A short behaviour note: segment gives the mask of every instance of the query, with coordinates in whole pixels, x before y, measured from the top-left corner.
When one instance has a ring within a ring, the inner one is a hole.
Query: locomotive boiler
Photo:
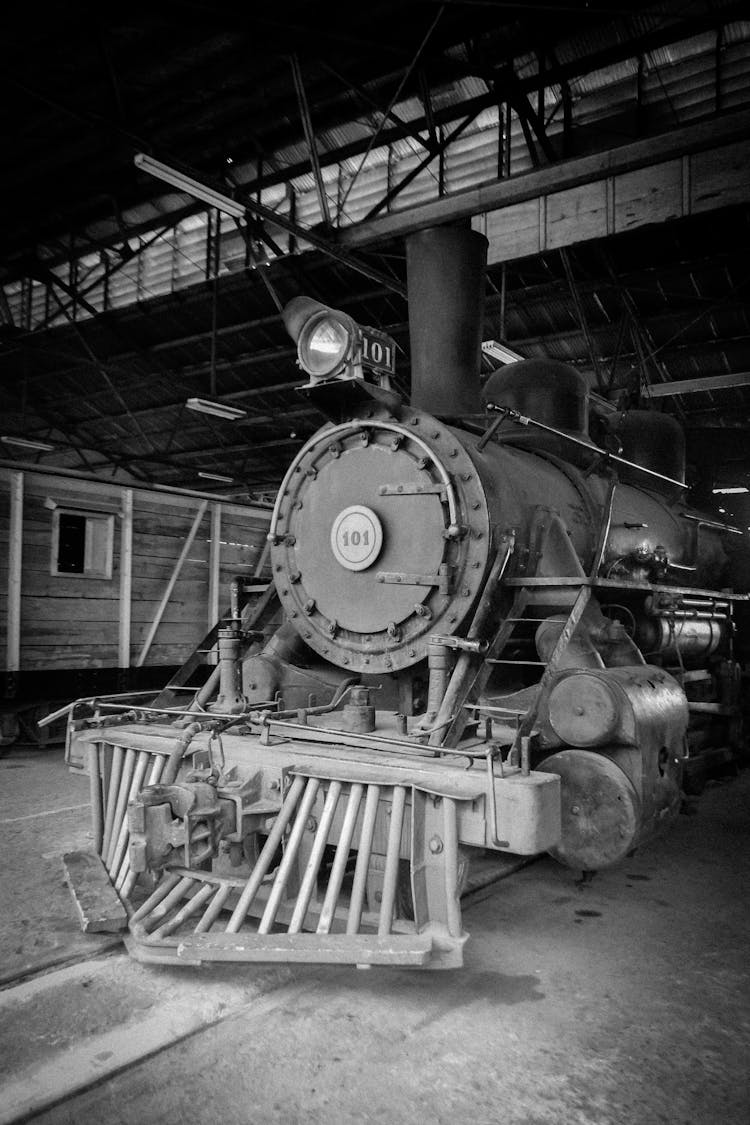
[[[130,949],[144,961],[315,960],[452,967],[460,964],[464,940],[459,903],[472,855],[493,852],[532,855],[547,851],[575,870],[593,871],[617,862],[668,824],[679,808],[686,776],[698,787],[707,769],[733,759],[742,749],[735,615],[748,602],[731,549],[738,530],[688,505],[681,428],[669,417],[638,410],[623,414],[591,399],[586,382],[572,367],[549,361],[520,361],[479,380],[486,240],[468,229],[447,227],[418,233],[407,241],[412,387],[408,404],[392,387],[394,341],[304,296],[289,303],[283,316],[309,380],[303,391],[328,419],[295,456],[280,487],[269,531],[273,584],[256,604],[243,605],[241,581],[218,635],[218,664],[186,708],[166,689],[148,706],[81,700],[70,714],[70,753],[84,756],[90,778],[96,846],[113,885],[129,909]]]

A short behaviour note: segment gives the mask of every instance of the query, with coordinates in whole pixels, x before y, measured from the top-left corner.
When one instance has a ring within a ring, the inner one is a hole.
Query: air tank
[[[621,447],[620,457],[685,484],[685,435],[681,424],[672,416],[651,410],[631,410],[616,416],[609,423],[610,430],[617,438]],[[646,481],[643,474],[623,466],[618,466],[620,481],[644,487],[650,486],[664,492],[679,494],[680,489],[658,481]]]
[[[482,390],[482,401],[507,408],[579,440],[589,442],[588,417],[588,386],[585,378],[570,365],[556,360],[532,359],[510,364],[493,372],[488,378]],[[504,441],[523,448],[552,452],[569,461],[590,460],[591,455],[574,444],[555,434],[550,434],[535,428],[522,427],[509,420],[499,427],[498,436]]]

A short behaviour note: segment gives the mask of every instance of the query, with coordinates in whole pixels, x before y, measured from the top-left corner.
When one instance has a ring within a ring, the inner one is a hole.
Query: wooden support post
[[[208,506],[208,501],[206,500],[201,503],[179,557],[176,562],[173,571],[159,605],[136,663],[136,667],[141,667],[144,663],[147,656],[169,600],[195,538]]]
[[[130,666],[133,553],[133,489],[123,489],[122,504],[120,547],[119,629],[118,636],[118,666],[120,670],[128,670]]]
[[[7,641],[7,656],[6,669],[8,673],[17,673],[20,669],[20,638],[22,575],[23,535],[24,478],[23,472],[14,472],[11,479],[8,574]]]

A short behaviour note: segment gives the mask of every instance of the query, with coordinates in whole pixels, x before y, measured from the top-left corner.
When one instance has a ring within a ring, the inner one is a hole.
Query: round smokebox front
[[[354,671],[389,671],[410,666],[425,656],[428,634],[443,631],[453,632],[464,619],[478,591],[487,561],[488,531],[483,491],[467,455],[448,431],[425,416],[411,411],[407,423],[359,420],[323,430],[312,438],[297,458],[283,484],[272,529],[274,576],[283,608],[308,644],[330,661]],[[444,458],[459,459],[464,470],[460,491],[443,463]],[[473,511],[473,534],[463,521],[467,506]]]

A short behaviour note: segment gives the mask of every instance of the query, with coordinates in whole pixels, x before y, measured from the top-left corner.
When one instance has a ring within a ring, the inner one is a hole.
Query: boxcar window
[[[63,575],[106,578],[112,578],[113,535],[114,519],[112,515],[57,509],[53,513],[52,575]]]
[[[84,573],[85,561],[86,517],[70,513],[61,513],[59,523],[57,562],[58,573]]]

